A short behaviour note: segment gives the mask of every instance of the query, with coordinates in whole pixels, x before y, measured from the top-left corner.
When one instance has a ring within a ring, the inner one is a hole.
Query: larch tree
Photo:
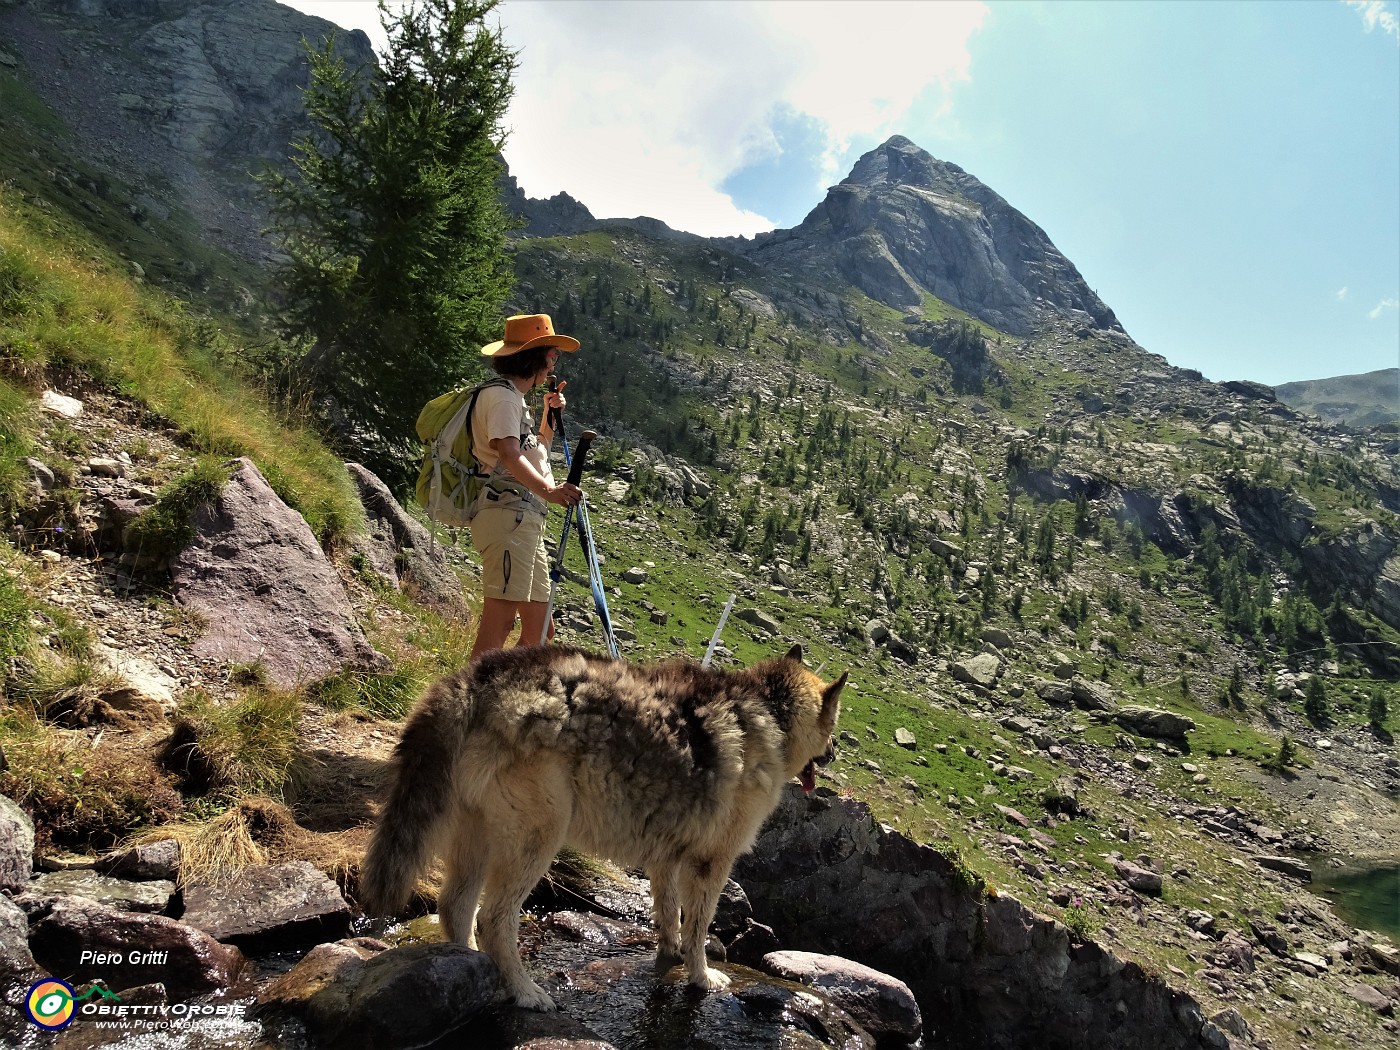
[[[481,373],[477,347],[498,335],[501,305],[514,285],[505,236],[512,225],[500,198],[502,123],[511,96],[516,54],[504,45],[500,28],[486,24],[497,0],[413,0],[397,12],[379,0],[380,17],[389,39],[378,65],[350,69],[329,39],[321,48],[307,47],[312,75],[304,99],[315,130],[295,146],[293,173],[270,172],[262,180],[271,197],[271,232],[285,256],[279,268],[288,330],[304,350],[294,365],[343,448],[399,488],[418,447],[412,424],[428,399]]]

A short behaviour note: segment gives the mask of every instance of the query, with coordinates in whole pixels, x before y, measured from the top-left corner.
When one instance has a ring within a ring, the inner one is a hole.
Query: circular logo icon
[[[72,1022],[75,1013],[74,990],[72,986],[63,981],[51,978],[40,980],[31,986],[26,998],[26,1013],[30,1020],[40,1027],[49,1030],[58,1030],[64,1028]]]

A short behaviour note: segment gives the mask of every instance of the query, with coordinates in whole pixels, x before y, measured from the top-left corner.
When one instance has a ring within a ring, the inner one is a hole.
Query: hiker
[[[544,540],[548,505],[575,506],[583,495],[577,485],[554,483],[548,451],[554,437],[549,410],[564,408],[563,384],[545,394],[543,414],[537,436],[524,395],[546,383],[561,352],[574,353],[581,345],[575,338],[555,333],[549,314],[513,315],[505,323],[505,338],[482,347],[495,372],[509,380],[509,384],[484,388],[472,415],[472,450],[482,469],[495,475],[484,485],[478,509],[469,523],[473,543],[481,558],[483,569],[483,608],[470,660],[475,661],[483,652],[503,646],[518,617],[522,626],[519,645],[536,644],[544,635],[550,589],[549,566]]]

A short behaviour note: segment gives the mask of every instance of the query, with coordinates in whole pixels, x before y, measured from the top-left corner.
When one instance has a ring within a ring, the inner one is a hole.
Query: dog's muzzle
[[[816,771],[818,766],[823,767],[827,766],[835,757],[834,740],[829,738],[825,752],[809,761],[800,772],[799,776],[804,793],[810,793],[816,787]]]

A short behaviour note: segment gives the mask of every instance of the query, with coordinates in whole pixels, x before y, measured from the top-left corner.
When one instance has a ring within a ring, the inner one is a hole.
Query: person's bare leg
[[[543,602],[527,601],[519,604],[518,608],[521,624],[521,631],[517,646],[526,646],[542,644],[541,640],[549,603]],[[553,636],[552,622],[549,626],[549,638]]]
[[[483,606],[476,637],[468,662],[474,662],[485,652],[503,647],[515,623],[521,606],[539,603],[522,603],[487,597],[483,599]],[[536,621],[535,630],[537,639],[542,619]]]

